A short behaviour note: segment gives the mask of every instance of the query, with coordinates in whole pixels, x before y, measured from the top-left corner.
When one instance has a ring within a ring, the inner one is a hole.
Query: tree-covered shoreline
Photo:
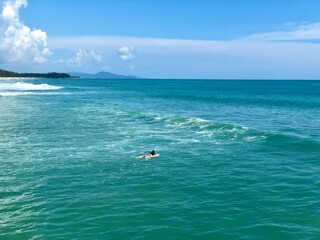
[[[55,72],[45,73],[18,73],[11,71],[0,69],[0,77],[15,78],[72,78],[72,76],[66,73],[59,73]]]

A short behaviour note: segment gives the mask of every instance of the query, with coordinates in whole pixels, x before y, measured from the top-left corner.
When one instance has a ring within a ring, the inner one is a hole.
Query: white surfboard
[[[159,155],[161,154],[149,155],[151,154],[147,154],[139,156],[136,158],[145,159],[157,157],[161,156]]]

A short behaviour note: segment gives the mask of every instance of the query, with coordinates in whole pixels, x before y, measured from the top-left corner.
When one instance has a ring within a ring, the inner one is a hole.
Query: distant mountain
[[[123,75],[119,75],[108,72],[104,72],[102,71],[95,74],[82,73],[78,72],[74,72],[68,73],[73,76],[77,76],[81,78],[87,78],[104,79],[136,79],[136,77],[132,76]]]

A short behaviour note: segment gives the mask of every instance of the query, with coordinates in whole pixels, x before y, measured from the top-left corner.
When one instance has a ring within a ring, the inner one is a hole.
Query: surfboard
[[[159,154],[152,155],[146,154],[144,155],[139,156],[136,158],[144,159],[142,158],[146,159],[151,158],[158,157],[161,155]]]

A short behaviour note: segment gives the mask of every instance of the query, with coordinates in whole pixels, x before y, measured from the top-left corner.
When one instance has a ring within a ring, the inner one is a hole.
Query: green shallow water
[[[320,169],[319,165],[320,145],[320,81],[219,81],[175,80],[132,80],[128,81],[102,80],[48,80],[6,81],[0,83],[0,184],[0,239],[320,239]],[[160,157],[148,160],[141,160],[134,157],[152,149],[160,153]]]

